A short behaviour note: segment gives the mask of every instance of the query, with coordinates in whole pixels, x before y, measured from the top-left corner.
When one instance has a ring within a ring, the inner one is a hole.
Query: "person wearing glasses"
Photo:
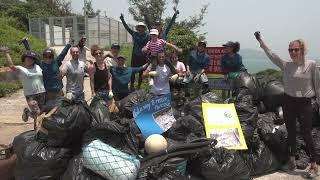
[[[46,102],[53,100],[55,100],[60,97],[63,96],[63,85],[61,77],[60,78],[59,68],[62,64],[62,62],[67,54],[70,48],[74,43],[74,39],[70,39],[70,40],[59,55],[55,58],[54,55],[54,50],[50,48],[46,48],[43,52],[42,56],[43,60],[36,59],[35,64],[39,65],[42,70],[44,86],[46,91]],[[23,38],[23,44],[26,50],[31,50],[31,47],[29,43],[27,38]]]
[[[316,162],[316,156],[314,144],[311,133],[312,129],[312,112],[311,98],[315,97],[315,96],[319,98],[320,92],[320,77],[319,70],[317,69],[315,61],[306,59],[305,56],[307,52],[305,42],[301,39],[290,41],[288,49],[291,61],[285,61],[269,49],[263,40],[259,32],[253,33],[260,44],[260,46],[271,61],[283,71],[283,79],[285,94],[283,100],[283,106],[284,118],[288,134],[288,138],[289,160],[287,165],[289,170],[294,170],[296,167],[295,160],[296,150],[296,119],[298,119],[303,135],[304,140],[306,143],[306,149],[307,153],[310,157],[310,168],[308,171],[310,177],[317,176],[318,170]]]
[[[104,60],[104,50],[97,45],[93,45],[91,48],[91,55],[97,60],[93,64],[89,66],[89,70],[90,84],[92,95],[93,96],[97,95],[99,97],[107,101],[112,98],[113,98],[112,85],[112,80],[109,67]]]

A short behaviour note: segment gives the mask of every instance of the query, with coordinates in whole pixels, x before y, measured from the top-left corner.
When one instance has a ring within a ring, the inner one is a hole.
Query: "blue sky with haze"
[[[208,42],[209,46],[219,46],[229,40],[241,42],[241,48],[248,48],[259,49],[258,45],[253,36],[254,31],[260,30],[271,48],[284,57],[288,57],[287,48],[288,50],[288,42],[295,39],[300,38],[305,39],[309,52],[307,56],[320,59],[320,23],[319,19],[320,15],[320,0],[228,0],[181,0],[178,9],[181,11],[177,20],[178,21],[199,12],[202,4],[210,3],[208,9],[208,13],[205,18],[206,25],[200,28],[200,32],[207,32],[206,39]],[[124,14],[126,20],[132,24],[136,23],[128,11],[128,0],[92,0],[94,10],[100,9],[103,16],[105,10],[107,16],[118,19],[121,12]],[[72,4],[72,9],[76,12],[82,12],[83,0],[71,0]],[[168,6],[164,16],[173,16],[173,11],[171,6]]]

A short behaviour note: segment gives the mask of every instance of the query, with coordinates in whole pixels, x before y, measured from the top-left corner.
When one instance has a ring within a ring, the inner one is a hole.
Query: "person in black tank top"
[[[91,90],[92,94],[92,96],[98,96],[106,100],[113,98],[112,85],[112,80],[110,70],[110,68],[105,64],[104,59],[104,55],[103,51],[99,46],[95,45],[94,44],[91,48],[91,53],[94,58],[95,56],[96,62],[89,67],[90,83]]]

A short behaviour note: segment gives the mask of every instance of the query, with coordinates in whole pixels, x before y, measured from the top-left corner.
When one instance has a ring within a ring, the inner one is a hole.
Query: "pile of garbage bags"
[[[145,140],[133,118],[133,106],[152,97],[142,89],[131,94],[126,98],[119,102],[119,113],[109,113],[106,101],[95,97],[89,107],[86,102],[63,99],[58,103],[56,111],[48,117],[44,118],[42,122],[42,127],[46,131],[27,131],[14,138],[13,145],[14,152],[17,156],[14,176],[16,180],[34,179],[51,180],[100,180],[137,179],[142,180],[157,179],[161,180],[178,179],[224,179],[250,179],[254,176],[262,175],[278,170],[287,160],[288,155],[286,143],[287,135],[281,112],[281,98],[284,94],[282,82],[274,81],[260,85],[254,77],[249,74],[242,74],[237,81],[232,97],[224,101],[214,93],[210,92],[195,98],[181,97],[173,97],[173,101],[183,101],[183,104],[172,102],[172,110],[176,121],[171,128],[161,135],[168,141],[168,148],[166,152],[148,155],[144,149]],[[203,118],[202,107],[202,102],[215,103],[234,103],[237,111],[248,149],[238,151],[215,147],[216,141],[206,138]],[[306,168],[309,159],[305,150],[305,145],[300,134],[298,137],[298,149],[297,160],[298,168]],[[317,154],[320,155],[320,127],[315,127],[312,132]],[[316,115],[314,122],[319,124],[319,117]]]

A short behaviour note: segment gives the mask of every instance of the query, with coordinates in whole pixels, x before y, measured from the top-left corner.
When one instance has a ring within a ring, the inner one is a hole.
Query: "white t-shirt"
[[[173,65],[176,70],[178,73],[185,72],[186,72],[186,69],[184,63],[183,63],[179,61],[178,60],[176,65]]]
[[[171,72],[169,67],[165,65],[161,67],[162,66],[157,65],[156,69],[157,75],[158,76],[154,77],[154,84],[151,89],[151,92],[156,95],[158,95],[169,94],[170,92],[169,78],[172,73]],[[149,65],[147,69],[148,71],[152,71],[151,70],[152,65]]]
[[[42,70],[36,63],[32,69],[28,69],[22,66],[16,66],[16,67],[19,71],[19,78],[23,86],[24,94],[25,96],[37,94],[45,92],[44,84],[43,83],[43,79]]]
[[[79,60],[79,61],[70,60],[64,64],[63,69],[65,71],[66,79],[67,79],[66,86],[66,93],[81,94],[83,93],[84,89],[84,76],[86,71],[87,73],[87,68],[86,64],[82,61]]]

